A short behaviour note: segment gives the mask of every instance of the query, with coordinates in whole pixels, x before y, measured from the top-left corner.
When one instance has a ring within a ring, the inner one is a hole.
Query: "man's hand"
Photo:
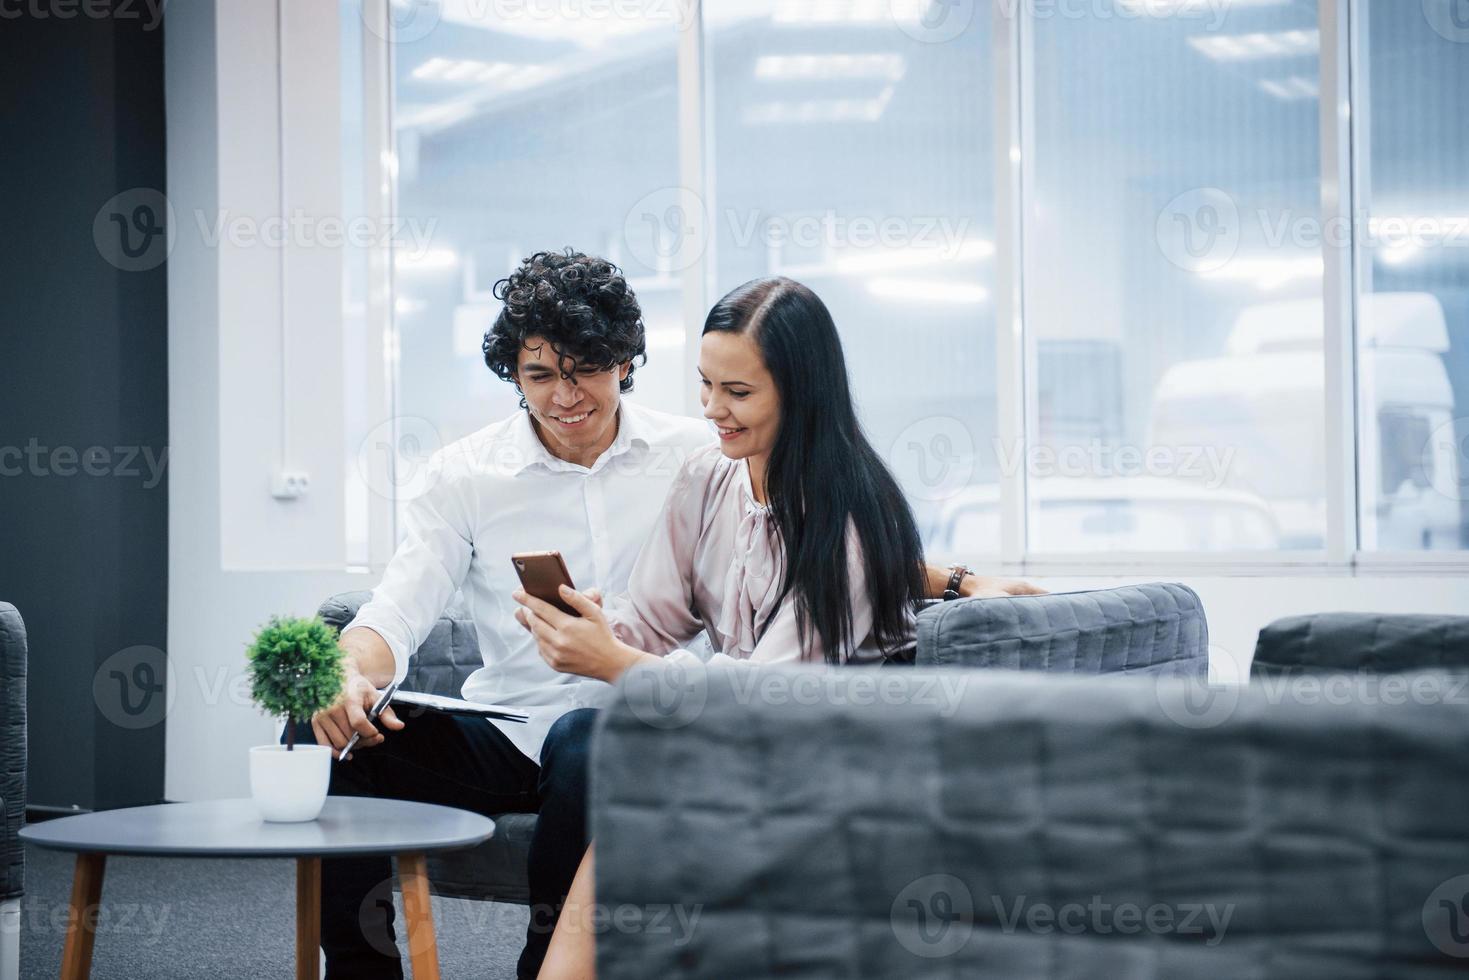
[[[386,739],[367,716],[381,694],[369,679],[359,670],[355,661],[349,657],[344,662],[344,680],[342,692],[332,706],[316,714],[310,719],[318,745],[330,745],[339,753],[347,744],[355,732],[362,735],[353,750],[373,747]],[[378,717],[382,725],[392,731],[401,730],[405,725],[388,705]]]
[[[512,597],[524,607],[516,612],[516,619],[536,638],[539,651],[548,664],[556,670],[613,682],[634,663],[651,655],[634,649],[618,640],[613,633],[601,608],[601,595],[595,589],[584,594],[563,585],[558,589],[561,598],[579,612],[579,616],[569,615],[538,598],[518,589]]]

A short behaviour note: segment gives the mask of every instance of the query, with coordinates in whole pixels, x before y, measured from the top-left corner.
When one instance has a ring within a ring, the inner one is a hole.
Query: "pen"
[[[387,706],[398,687],[400,682],[395,680],[383,692],[368,714],[367,719],[374,722]],[[360,733],[354,732],[350,740],[339,754],[338,761],[344,761],[348,754],[361,738]]]

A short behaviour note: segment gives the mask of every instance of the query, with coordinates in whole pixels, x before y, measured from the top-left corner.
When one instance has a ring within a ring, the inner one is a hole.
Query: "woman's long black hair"
[[[797,604],[798,633],[803,649],[813,628],[831,664],[863,638],[853,636],[847,545],[848,524],[854,525],[862,548],[874,635],[884,652],[893,652],[911,640],[911,623],[916,601],[926,595],[921,538],[901,488],[861,431],[851,396],[843,351],[833,319],[824,303],[807,287],[785,277],[771,277],[746,282],[722,298],[709,313],[702,332],[747,332],[757,345],[780,397],[779,429],[767,469],[767,500],[785,549],[786,573],[780,599],[793,595]]]

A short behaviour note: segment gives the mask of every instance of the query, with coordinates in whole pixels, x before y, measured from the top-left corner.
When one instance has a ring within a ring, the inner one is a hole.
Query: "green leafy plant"
[[[247,651],[251,680],[251,695],[254,702],[268,713],[286,718],[287,750],[294,750],[296,721],[307,719],[333,703],[340,693],[343,682],[343,652],[338,643],[337,631],[317,617],[311,619],[272,617],[266,626],[257,633]]]

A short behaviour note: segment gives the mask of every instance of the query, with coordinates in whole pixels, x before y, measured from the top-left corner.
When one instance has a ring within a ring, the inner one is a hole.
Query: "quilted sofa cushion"
[[[666,686],[626,682],[595,743],[594,811],[598,904],[631,926],[598,932],[598,972],[604,978],[876,977],[1172,978],[1176,977],[1413,978],[1464,976],[1469,929],[1469,698],[1414,705],[1366,694],[1345,704],[1303,697],[1274,701],[1258,686],[1211,691],[1195,680],[1160,677],[1087,678],[1002,671],[839,669],[802,698],[795,682],[752,683],[711,667]]]
[[[1201,602],[1194,590],[1177,583],[1149,583],[1112,589],[1029,596],[963,599],[931,606],[918,616],[917,661],[918,666],[962,666],[1089,674],[1114,673],[1165,673],[1204,676],[1208,666],[1208,629]]]
[[[468,613],[457,598],[439,619],[410,662],[409,670],[403,684],[403,689],[460,698],[464,682],[472,672],[484,665],[477,644],[477,635]],[[339,630],[354,618],[361,605],[371,598],[370,591],[354,591],[333,596],[320,606],[318,613],[325,622]]]
[[[26,692],[28,647],[25,625],[15,606],[0,601],[0,799],[0,812],[3,816],[3,851],[0,855],[0,901],[18,897],[24,893],[24,850],[17,836],[25,820],[27,766],[28,762]]]
[[[1440,667],[1469,669],[1469,616],[1332,613],[1291,617],[1275,621],[1260,632],[1251,669],[1252,675],[1292,672],[1356,672],[1393,673]]]

